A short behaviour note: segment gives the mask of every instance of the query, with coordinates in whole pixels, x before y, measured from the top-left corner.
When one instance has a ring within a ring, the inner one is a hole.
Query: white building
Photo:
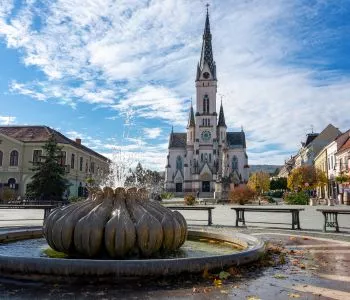
[[[169,142],[169,152],[167,158],[165,185],[166,190],[177,193],[196,192],[213,193],[215,182],[222,177],[227,178],[236,183],[246,182],[248,179],[248,157],[246,153],[246,145],[245,134],[243,130],[239,132],[227,132],[227,128],[225,120],[223,107],[221,102],[219,115],[216,110],[217,81],[216,66],[213,58],[212,45],[212,36],[210,32],[209,16],[207,12],[200,60],[197,67],[197,71],[195,83],[196,89],[196,113],[191,105],[189,115],[188,124],[186,133],[181,133],[171,132]]]
[[[61,164],[65,166],[66,172],[66,177],[70,182],[69,192],[70,196],[81,196],[85,188],[87,178],[92,178],[97,182],[101,181],[109,173],[109,159],[87,147],[83,145],[81,139],[71,140],[59,132],[47,126],[0,126],[0,190],[5,187],[9,187],[14,190],[17,195],[25,196],[27,184],[31,182],[31,178],[34,174],[32,170],[34,164],[39,161],[41,156],[44,155],[42,148],[52,134],[54,136],[58,144],[62,149],[61,151],[62,155]]]

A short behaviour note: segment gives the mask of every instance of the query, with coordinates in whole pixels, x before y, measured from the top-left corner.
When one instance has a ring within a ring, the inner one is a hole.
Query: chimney
[[[75,142],[80,145],[81,145],[81,139],[80,138],[76,138]]]

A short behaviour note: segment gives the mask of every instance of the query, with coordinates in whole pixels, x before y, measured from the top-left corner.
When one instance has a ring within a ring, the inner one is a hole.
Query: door
[[[202,184],[202,192],[210,192],[210,181],[203,181]]]
[[[182,192],[182,183],[176,183],[176,192]]]

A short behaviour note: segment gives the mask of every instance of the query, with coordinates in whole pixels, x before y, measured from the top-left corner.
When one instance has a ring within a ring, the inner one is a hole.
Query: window
[[[233,172],[234,170],[238,170],[238,160],[236,156],[233,156],[232,161],[232,168]]]
[[[85,167],[85,173],[88,173],[88,162],[86,162]]]
[[[1,150],[0,152],[0,166],[2,166],[3,157],[3,153]]]
[[[91,167],[91,173],[93,173],[94,175],[95,170],[95,166],[94,162],[91,162],[90,169]]]
[[[212,156],[210,152],[209,154],[209,162],[211,162],[212,158]]]
[[[202,119],[202,126],[205,126],[205,119]]]
[[[10,166],[18,166],[18,151],[14,150],[10,153]]]
[[[210,126],[210,119],[208,119],[208,126]]]
[[[83,157],[80,157],[79,168],[80,171],[83,171]]]
[[[201,153],[201,160],[203,163],[203,153]]]
[[[75,163],[75,154],[71,154],[71,169],[74,169]]]
[[[208,95],[205,95],[203,99],[203,113],[209,113],[209,99]]]
[[[192,130],[190,133],[190,139],[191,143],[193,138],[192,137]]]
[[[34,150],[33,153],[33,163],[34,165],[39,163],[40,161],[40,159],[42,155],[42,150]]]
[[[59,161],[60,165],[62,166],[66,165],[66,153],[65,151],[61,151]]]
[[[178,170],[182,170],[182,160],[181,156],[177,156],[176,161],[176,169]]]
[[[342,158],[340,158],[339,163],[339,170],[341,171],[343,168],[342,161],[343,163]]]

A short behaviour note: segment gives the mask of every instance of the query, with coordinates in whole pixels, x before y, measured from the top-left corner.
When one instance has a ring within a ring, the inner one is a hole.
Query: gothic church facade
[[[171,132],[169,140],[169,149],[165,174],[165,187],[167,191],[179,194],[194,192],[198,192],[211,194],[215,188],[215,182],[227,179],[236,184],[248,182],[248,157],[246,151],[246,145],[245,134],[243,130],[236,132],[228,132],[225,119],[223,106],[221,102],[219,113],[218,115],[216,111],[217,81],[216,66],[213,58],[212,43],[212,36],[210,30],[209,15],[207,10],[202,46],[201,56],[197,67],[197,71],[195,83],[196,89],[196,113],[191,103],[186,133]]]

